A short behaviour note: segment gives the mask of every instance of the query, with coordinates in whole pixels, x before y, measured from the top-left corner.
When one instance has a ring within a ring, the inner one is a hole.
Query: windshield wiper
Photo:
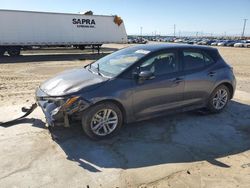
[[[87,65],[88,67],[88,69],[87,70],[93,73],[95,73],[91,68],[91,64]]]
[[[97,74],[103,77],[107,77],[105,75],[100,72],[100,68],[98,63],[97,65],[97,69],[96,67],[94,67],[97,71],[98,72],[94,71],[91,67],[91,65],[90,63],[88,70],[93,73],[96,74]]]
[[[102,76],[103,77],[105,76],[101,73],[100,72],[100,67],[98,62],[97,67],[97,71],[98,75]]]
[[[96,73],[90,68],[86,69],[92,73]]]
[[[98,75],[100,71],[100,67],[98,62],[97,67]]]

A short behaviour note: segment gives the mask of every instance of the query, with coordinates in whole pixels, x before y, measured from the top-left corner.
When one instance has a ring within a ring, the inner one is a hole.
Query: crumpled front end
[[[90,103],[82,98],[81,96],[76,96],[58,97],[52,97],[48,95],[39,88],[38,88],[36,92],[36,99],[38,106],[40,106],[42,110],[45,115],[46,121],[48,126],[63,125],[64,127],[68,127],[70,126],[69,121],[69,117],[73,116],[76,114],[78,114],[83,111],[90,106]]]

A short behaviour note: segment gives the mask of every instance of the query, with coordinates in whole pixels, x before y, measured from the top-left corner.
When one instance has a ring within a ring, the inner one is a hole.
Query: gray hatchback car
[[[167,113],[205,108],[213,113],[221,112],[226,106],[229,100],[233,97],[236,85],[236,81],[232,69],[223,59],[220,55],[217,49],[199,46],[163,44],[151,45],[139,45],[123,49],[106,56],[82,68],[64,72],[46,81],[37,89],[36,94],[37,102],[42,109],[46,117],[47,123],[50,126],[58,125],[69,126],[72,119],[77,119],[82,121],[82,126],[85,133],[91,138],[98,139],[113,135],[119,131],[123,124],[163,115]]]

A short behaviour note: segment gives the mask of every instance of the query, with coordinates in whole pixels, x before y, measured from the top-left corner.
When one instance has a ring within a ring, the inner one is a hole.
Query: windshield
[[[146,50],[142,50],[128,48],[126,49],[120,50],[116,52],[106,56],[98,60],[89,66],[87,67],[92,70],[93,70],[101,75],[109,77],[113,77],[119,74],[130,66],[150,52],[151,51]]]

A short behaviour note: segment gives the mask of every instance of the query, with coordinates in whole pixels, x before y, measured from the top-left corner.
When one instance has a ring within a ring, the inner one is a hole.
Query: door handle
[[[215,71],[212,71],[207,74],[212,77],[217,73]]]

